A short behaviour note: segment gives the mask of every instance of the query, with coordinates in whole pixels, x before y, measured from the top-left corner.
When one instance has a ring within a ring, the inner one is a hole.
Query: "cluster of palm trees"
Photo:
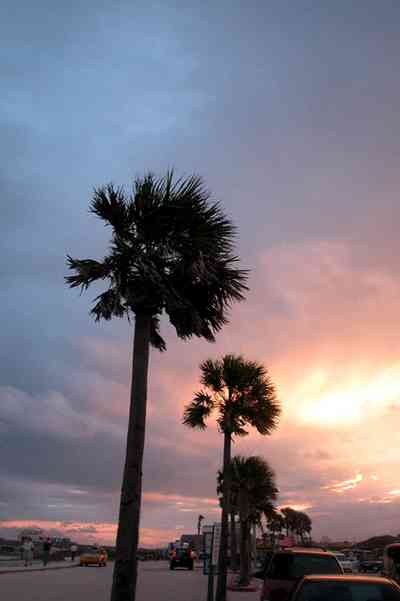
[[[235,253],[236,229],[219,204],[213,200],[202,179],[195,175],[182,179],[175,179],[172,171],[160,178],[150,174],[135,180],[131,191],[110,184],[94,190],[89,210],[111,228],[111,239],[108,253],[102,260],[66,258],[72,274],[66,277],[67,285],[85,290],[103,280],[108,286],[95,300],[91,312],[96,321],[126,317],[135,319],[132,361],[132,378],[125,463],[122,482],[111,601],[135,601],[137,576],[137,556],[142,488],[142,469],[146,421],[147,391],[150,345],[164,352],[166,345],[161,333],[161,320],[167,317],[178,337],[187,340],[195,336],[213,342],[216,335],[227,322],[229,309],[234,302],[243,300],[247,289],[247,271],[238,267],[239,260]],[[235,355],[226,355],[220,359],[205,361],[201,366],[201,389],[185,408],[184,424],[202,430],[213,413],[224,441],[220,486],[222,511],[221,524],[221,541],[216,599],[222,601],[226,599],[227,548],[229,517],[238,515],[244,534],[257,517],[268,510],[267,501],[273,501],[276,490],[272,472],[261,458],[230,457],[233,439],[247,435],[249,425],[263,435],[270,435],[277,426],[280,410],[274,385],[264,365]],[[265,491],[259,497],[251,478],[244,474],[265,474]],[[243,534],[241,546],[245,547],[248,537]]]
[[[231,487],[230,494],[230,567],[235,572],[238,567],[237,558],[240,557],[240,570],[239,585],[246,586],[250,580],[250,557],[251,553],[250,544],[252,526],[260,526],[263,531],[263,520],[267,522],[276,511],[274,505],[278,491],[275,481],[275,475],[268,464],[262,457],[256,456],[245,457],[238,455],[233,458],[229,467]],[[221,496],[223,489],[223,474],[219,471],[217,481],[217,493]],[[238,555],[238,549],[236,533],[238,523],[240,527],[240,552]],[[219,500],[222,504],[222,496]]]
[[[248,433],[248,427],[253,426],[261,435],[268,435],[277,427],[280,411],[274,385],[265,367],[256,361],[250,361],[241,356],[228,354],[219,359],[209,359],[200,365],[202,388],[194,396],[193,400],[185,407],[183,424],[196,429],[205,430],[208,419],[214,416],[224,439],[223,454],[223,469],[219,476],[218,490],[222,509],[221,524],[221,538],[216,596],[216,601],[224,601],[226,597],[229,519],[231,519],[231,541],[235,539],[235,515],[239,512],[241,528],[241,582],[249,580],[248,552],[249,528],[256,515],[266,509],[266,505],[276,498],[277,491],[274,480],[274,476],[267,463],[259,457],[236,457],[232,460],[231,451],[232,443],[235,437],[245,437]]]

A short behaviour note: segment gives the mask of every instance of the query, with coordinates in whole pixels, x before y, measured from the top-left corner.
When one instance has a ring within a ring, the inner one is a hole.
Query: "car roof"
[[[304,583],[305,582],[337,581],[342,582],[356,582],[376,584],[388,583],[394,585],[398,588],[400,588],[394,581],[382,576],[345,574],[346,575],[308,575],[303,578]]]
[[[327,556],[331,556],[336,557],[332,552],[326,551],[320,548],[312,548],[304,547],[306,548],[296,547],[292,547],[276,552],[276,554],[301,554]]]

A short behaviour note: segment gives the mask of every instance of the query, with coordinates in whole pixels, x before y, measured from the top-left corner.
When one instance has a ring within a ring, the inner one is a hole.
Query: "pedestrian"
[[[71,561],[74,561],[76,554],[78,549],[76,544],[74,543],[73,543],[70,548],[71,556]]]
[[[32,565],[33,556],[33,552],[34,546],[32,541],[30,538],[26,538],[23,543],[23,550],[25,565],[25,567],[28,567],[28,565]]]
[[[50,538],[47,538],[44,543],[43,546],[43,566],[46,566],[49,560],[50,551],[51,547],[51,542]]]

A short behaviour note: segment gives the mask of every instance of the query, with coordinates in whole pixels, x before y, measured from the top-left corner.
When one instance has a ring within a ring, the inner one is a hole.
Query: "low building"
[[[31,528],[32,529],[27,529],[21,530],[18,536],[18,540],[21,544],[24,540],[29,539],[31,539],[33,543],[42,543],[45,539],[45,535],[43,530],[39,529]]]

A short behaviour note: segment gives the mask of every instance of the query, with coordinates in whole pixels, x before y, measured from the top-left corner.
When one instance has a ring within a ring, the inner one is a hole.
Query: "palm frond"
[[[86,290],[92,283],[98,280],[103,280],[110,276],[111,271],[110,266],[106,261],[102,263],[95,260],[89,259],[81,260],[72,258],[71,256],[67,255],[67,264],[68,268],[77,272],[73,275],[65,277],[65,282],[72,288],[80,286],[82,291]]]
[[[129,225],[128,220],[127,203],[124,191],[122,187],[116,187],[111,183],[106,186],[95,188],[89,210],[94,214],[113,227],[114,231],[118,234],[123,233]]]
[[[152,346],[162,352],[166,350],[166,345],[164,340],[161,336],[159,332],[160,324],[158,317],[153,317],[151,323],[150,342]]]
[[[212,413],[214,406],[214,402],[211,396],[204,392],[202,391],[196,393],[192,402],[185,406],[183,422],[186,425],[193,428],[203,430],[206,428],[206,420]]]
[[[201,377],[201,381],[202,385],[210,389],[214,392],[219,392],[224,388],[224,383],[222,377],[222,369],[221,362],[217,360],[208,359],[200,364]]]
[[[100,319],[109,320],[113,317],[123,317],[127,311],[126,307],[122,304],[120,296],[116,290],[110,287],[108,290],[96,297],[95,301],[97,301],[90,312],[95,319],[95,321],[100,321]]]

